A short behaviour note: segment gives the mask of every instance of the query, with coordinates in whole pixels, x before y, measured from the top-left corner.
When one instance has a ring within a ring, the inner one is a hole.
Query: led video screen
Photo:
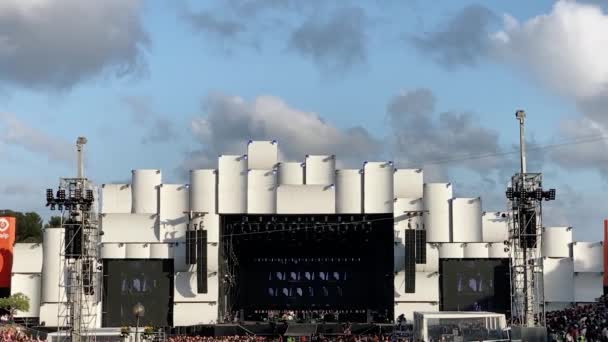
[[[443,259],[440,264],[441,282],[441,309],[445,311],[488,311],[506,313],[509,309],[510,287],[509,264],[508,259]]]
[[[136,318],[133,313],[133,308],[139,302],[145,307],[145,313],[140,319],[139,326],[151,326],[158,327],[171,326],[172,320],[172,314],[171,309],[173,305],[172,295],[173,287],[173,260],[148,260],[129,259],[125,260],[104,260],[103,323],[104,327],[136,326]]]

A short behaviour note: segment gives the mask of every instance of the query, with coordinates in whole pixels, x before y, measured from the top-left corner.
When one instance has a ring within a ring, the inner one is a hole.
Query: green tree
[[[24,312],[29,310],[30,306],[28,297],[22,293],[16,293],[8,297],[4,298],[0,298],[0,309],[3,309],[9,312],[12,321],[17,311],[21,311]]]
[[[49,220],[45,225],[44,227],[47,228],[56,228],[61,227],[62,220],[60,216],[52,216]]]
[[[42,226],[43,220],[36,212],[28,212],[24,213],[10,210],[0,210],[0,216],[11,216],[16,218],[16,233],[15,242],[27,242],[38,243],[42,241]]]

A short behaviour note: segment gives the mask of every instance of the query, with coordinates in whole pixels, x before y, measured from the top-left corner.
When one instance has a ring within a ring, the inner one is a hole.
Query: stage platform
[[[270,336],[308,336],[317,335],[334,336],[345,335],[348,326],[351,335],[389,335],[396,331],[394,324],[340,323],[327,323],[265,322],[244,322],[237,324],[227,324],[205,325],[186,327],[179,327],[171,329],[170,334],[179,334],[207,336],[222,336],[245,335]]]

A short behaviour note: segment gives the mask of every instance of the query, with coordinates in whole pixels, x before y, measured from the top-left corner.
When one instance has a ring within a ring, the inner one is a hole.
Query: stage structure
[[[21,292],[31,297],[30,311],[18,313],[17,318],[81,341],[98,329],[119,329],[123,324],[196,330],[217,324],[269,327],[286,318],[290,324],[330,324],[341,320],[363,325],[389,324],[402,314],[411,322],[415,312],[478,310],[511,314],[509,272],[510,263],[528,270],[517,277],[512,293],[534,295],[513,305],[517,317],[527,310],[525,304],[544,300],[521,286],[533,279],[536,286],[543,286],[545,307],[556,309],[592,301],[602,294],[602,243],[573,242],[571,227],[540,227],[539,219],[531,226],[519,222],[516,217],[539,218],[538,200],[527,197],[541,185],[526,189],[526,201],[520,201],[517,177],[513,183],[513,203],[503,211],[484,211],[481,197],[455,198],[453,183],[425,183],[422,169],[399,168],[390,161],[370,161],[355,169],[337,169],[337,155],[307,155],[300,161],[281,161],[278,141],[249,141],[241,154],[219,156],[215,168],[191,170],[187,184],[166,184],[160,169],[131,170],[129,183],[101,185],[98,202],[96,187],[79,172],[75,178],[61,179],[59,190],[48,190],[48,205],[63,212],[63,225],[44,229],[44,244],[15,244],[11,293]],[[544,258],[543,268],[529,267],[523,261],[540,255]],[[134,315],[133,308],[141,304],[145,309],[144,316]],[[546,241],[539,250],[527,246],[539,246],[539,240]],[[522,248],[535,251],[523,257]],[[81,151],[85,140],[78,140]]]
[[[52,210],[56,209],[61,213],[60,242],[59,254],[51,257],[53,262],[59,263],[58,288],[57,323],[59,340],[75,342],[88,341],[93,338],[87,332],[96,326],[98,299],[100,295],[100,289],[98,275],[98,229],[95,189],[94,184],[84,177],[84,147],[87,142],[86,138],[79,137],[76,144],[77,150],[77,178],[61,178],[55,197],[53,189],[47,189],[47,205]]]
[[[526,113],[520,109],[516,114],[520,127],[520,158],[521,170],[511,178],[511,186],[507,188],[506,195],[513,214],[509,216],[510,229],[509,236],[512,265],[511,270],[511,286],[512,314],[523,328],[545,327],[543,279],[542,236],[542,201],[555,200],[556,190],[552,189],[545,191],[542,187],[542,173],[527,173],[524,129]]]

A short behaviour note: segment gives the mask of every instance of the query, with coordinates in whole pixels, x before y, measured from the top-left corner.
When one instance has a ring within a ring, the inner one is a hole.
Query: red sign
[[[9,288],[11,283],[11,276],[13,256],[13,247],[15,239],[16,222],[14,217],[0,217],[0,283],[0,288]]]

